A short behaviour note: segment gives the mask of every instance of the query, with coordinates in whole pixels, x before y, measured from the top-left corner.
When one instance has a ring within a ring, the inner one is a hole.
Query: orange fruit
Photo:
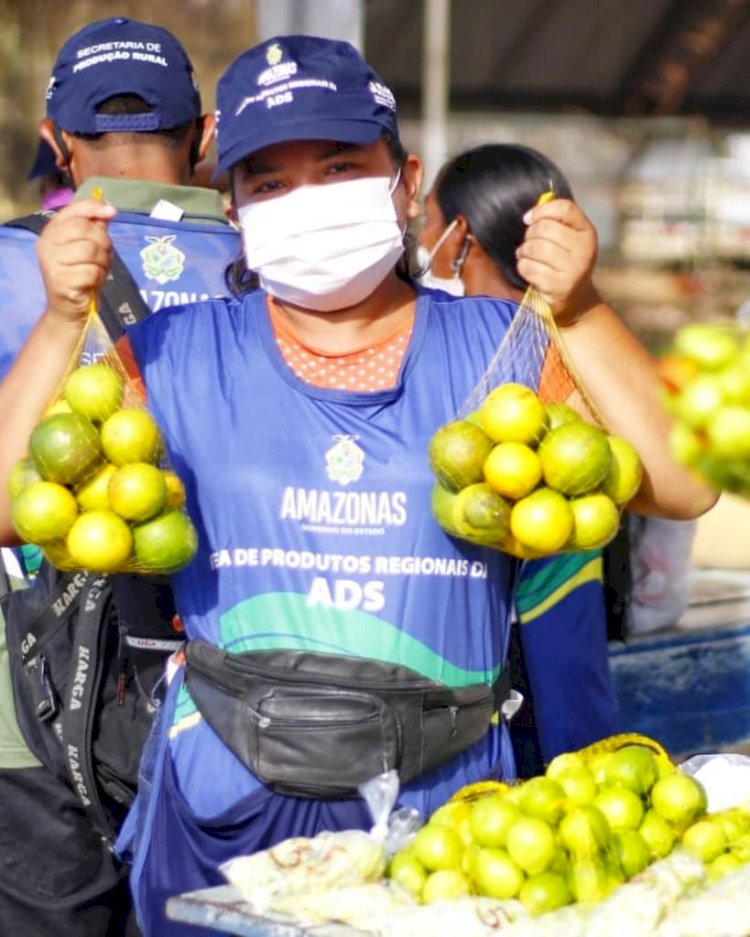
[[[574,519],[572,509],[564,496],[551,488],[543,487],[537,489],[526,497],[518,501],[512,506],[510,518],[510,529],[512,534],[521,545],[541,553],[553,553],[563,548],[573,532]]]
[[[633,445],[620,437],[609,435],[608,439],[611,455],[611,462],[608,470],[601,484],[601,491],[609,497],[619,506],[623,506],[633,498],[640,488],[643,472],[643,467],[639,454]]]
[[[111,509],[126,520],[137,522],[145,521],[160,512],[164,506],[167,495],[167,488],[163,473],[159,468],[149,463],[131,462],[116,469],[109,482],[108,493]]]
[[[115,411],[101,426],[101,441],[104,453],[108,460],[118,466],[133,462],[141,462],[156,463],[161,452],[162,438],[159,429],[152,417],[145,409],[125,408]]]
[[[593,491],[603,482],[610,468],[612,457],[606,433],[594,426],[581,420],[563,425],[547,434],[541,442],[538,450],[546,485],[568,495],[579,495]]]
[[[433,487],[431,495],[431,511],[443,530],[452,535],[458,536],[458,532],[453,515],[455,501],[457,493],[446,488],[437,481]]]
[[[162,470],[166,488],[166,496],[165,507],[177,509],[184,507],[186,500],[186,493],[184,485],[179,477],[174,471],[168,470]]]
[[[483,480],[483,464],[492,447],[492,442],[486,434],[479,426],[465,420],[457,420],[440,427],[432,436],[428,449],[428,459],[433,472],[446,488],[456,491],[466,486]]]
[[[566,547],[575,550],[590,550],[605,546],[614,538],[619,528],[620,518],[619,511],[614,502],[604,493],[593,493],[570,499],[568,503],[573,513],[574,528]]]
[[[564,403],[553,402],[545,404],[545,408],[547,415],[547,432],[565,424],[582,420],[581,416],[574,408],[569,405]]]
[[[535,392],[525,385],[513,382],[500,385],[490,392],[480,407],[480,417],[484,430],[494,442],[519,442],[534,445],[545,433],[547,417],[545,407]]]
[[[69,531],[66,542],[66,546],[73,561],[82,568],[101,573],[111,573],[124,570],[132,551],[133,537],[129,525],[114,512],[107,510],[95,510],[81,513]]]
[[[70,529],[78,515],[78,507],[75,498],[68,488],[56,483],[47,481],[39,481],[30,483],[12,502],[11,515],[13,526],[20,537],[29,542],[42,544],[64,538]]]
[[[93,510],[106,510],[110,508],[108,489],[110,480],[118,468],[110,463],[105,462],[95,469],[92,475],[76,487],[75,492],[76,498],[82,511]]]
[[[13,500],[30,484],[37,481],[41,481],[42,477],[37,468],[33,460],[28,456],[21,459],[14,464],[8,476],[8,493],[11,500]]]
[[[72,413],[58,413],[43,419],[33,430],[29,442],[29,452],[39,472],[48,481],[74,485],[87,477],[101,460],[101,442],[95,426],[83,415]]]
[[[488,484],[499,494],[512,500],[523,498],[535,488],[542,478],[542,467],[537,453],[528,445],[518,442],[506,442],[495,445],[486,458],[483,467],[484,477]]]
[[[103,421],[119,408],[123,397],[124,383],[121,375],[107,364],[101,362],[78,367],[66,379],[63,389],[64,397],[71,409],[93,421]]]
[[[452,510],[452,519],[454,528],[458,536],[483,545],[496,545],[507,533],[510,515],[510,505],[484,481],[464,487],[456,494]]]
[[[151,519],[137,525],[133,529],[135,566],[145,571],[167,573],[176,571],[187,565],[193,558],[197,550],[198,542],[197,534],[189,517],[183,511],[169,510]]]

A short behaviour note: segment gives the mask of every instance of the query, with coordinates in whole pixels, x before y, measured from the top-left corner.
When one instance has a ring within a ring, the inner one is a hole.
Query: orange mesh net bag
[[[429,444],[429,461],[436,478],[432,501],[433,514],[445,531],[455,537],[525,558],[535,558],[566,551],[596,549],[612,541],[619,527],[622,510],[640,488],[642,473],[640,458],[630,443],[609,433],[572,367],[547,300],[537,291],[529,287],[497,352],[454,420],[437,429]]]
[[[176,571],[192,560],[197,548],[197,534],[185,508],[185,487],[168,462],[161,433],[145,405],[139,385],[130,377],[107,333],[93,299],[84,332],[57,394],[32,432],[26,455],[10,470],[9,485],[14,529],[24,541],[39,545],[48,560],[59,570],[84,569],[103,574],[123,572],[162,574]]]

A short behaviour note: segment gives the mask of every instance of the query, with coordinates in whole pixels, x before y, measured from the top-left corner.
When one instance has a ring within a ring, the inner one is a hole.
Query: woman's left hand
[[[595,305],[601,301],[592,282],[592,275],[598,248],[596,231],[592,223],[576,203],[567,199],[554,199],[546,203],[535,206],[523,218],[528,227],[525,238],[516,253],[518,272],[527,282],[538,290],[548,301],[560,325],[574,321]]]

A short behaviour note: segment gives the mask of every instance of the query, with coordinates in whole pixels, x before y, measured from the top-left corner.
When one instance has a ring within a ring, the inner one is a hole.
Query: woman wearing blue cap
[[[459,299],[416,288],[407,271],[406,228],[419,212],[420,161],[400,148],[393,94],[350,45],[324,39],[294,35],[271,40],[242,54],[226,71],[217,89],[219,170],[229,170],[233,203],[243,233],[245,264],[236,279],[238,298],[194,304],[153,318],[129,331],[130,344],[174,463],[187,483],[189,509],[201,533],[198,556],[172,583],[188,637],[187,663],[174,676],[144,768],[148,776],[131,819],[134,891],[145,935],[186,933],[164,919],[165,900],[174,894],[221,882],[220,862],[289,837],[372,823],[356,787],[385,768],[397,767],[402,781],[400,800],[427,815],[461,785],[484,778],[514,775],[507,726],[490,718],[502,698],[509,609],[519,565],[508,555],[456,542],[443,533],[431,516],[427,444],[435,429],[453,416],[483,372],[507,329],[515,306],[483,298]],[[666,447],[667,421],[657,404],[654,363],[590,283],[597,243],[592,225],[572,201],[558,199],[527,214],[528,235],[518,252],[519,271],[549,298],[576,368],[611,428],[637,445],[647,466],[638,508],[674,516],[695,516],[711,504],[714,496],[672,463]],[[8,418],[2,472],[19,456],[79,337],[91,293],[107,273],[110,208],[91,201],[68,207],[49,226],[39,247],[49,305],[24,351],[22,366],[0,389],[0,417],[26,363],[45,373],[20,414]],[[7,502],[1,503],[0,533],[10,537]]]

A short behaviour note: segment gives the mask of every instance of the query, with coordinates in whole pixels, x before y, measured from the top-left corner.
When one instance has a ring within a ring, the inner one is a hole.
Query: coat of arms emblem
[[[179,279],[184,269],[185,261],[185,253],[173,244],[176,234],[161,236],[148,236],[144,237],[148,246],[142,249],[140,253],[143,263],[144,274],[150,279],[156,280],[160,285]]]
[[[332,436],[336,444],[327,451],[325,456],[328,477],[342,485],[346,485],[358,479],[362,476],[365,453],[357,444],[354,436],[342,435]]]

